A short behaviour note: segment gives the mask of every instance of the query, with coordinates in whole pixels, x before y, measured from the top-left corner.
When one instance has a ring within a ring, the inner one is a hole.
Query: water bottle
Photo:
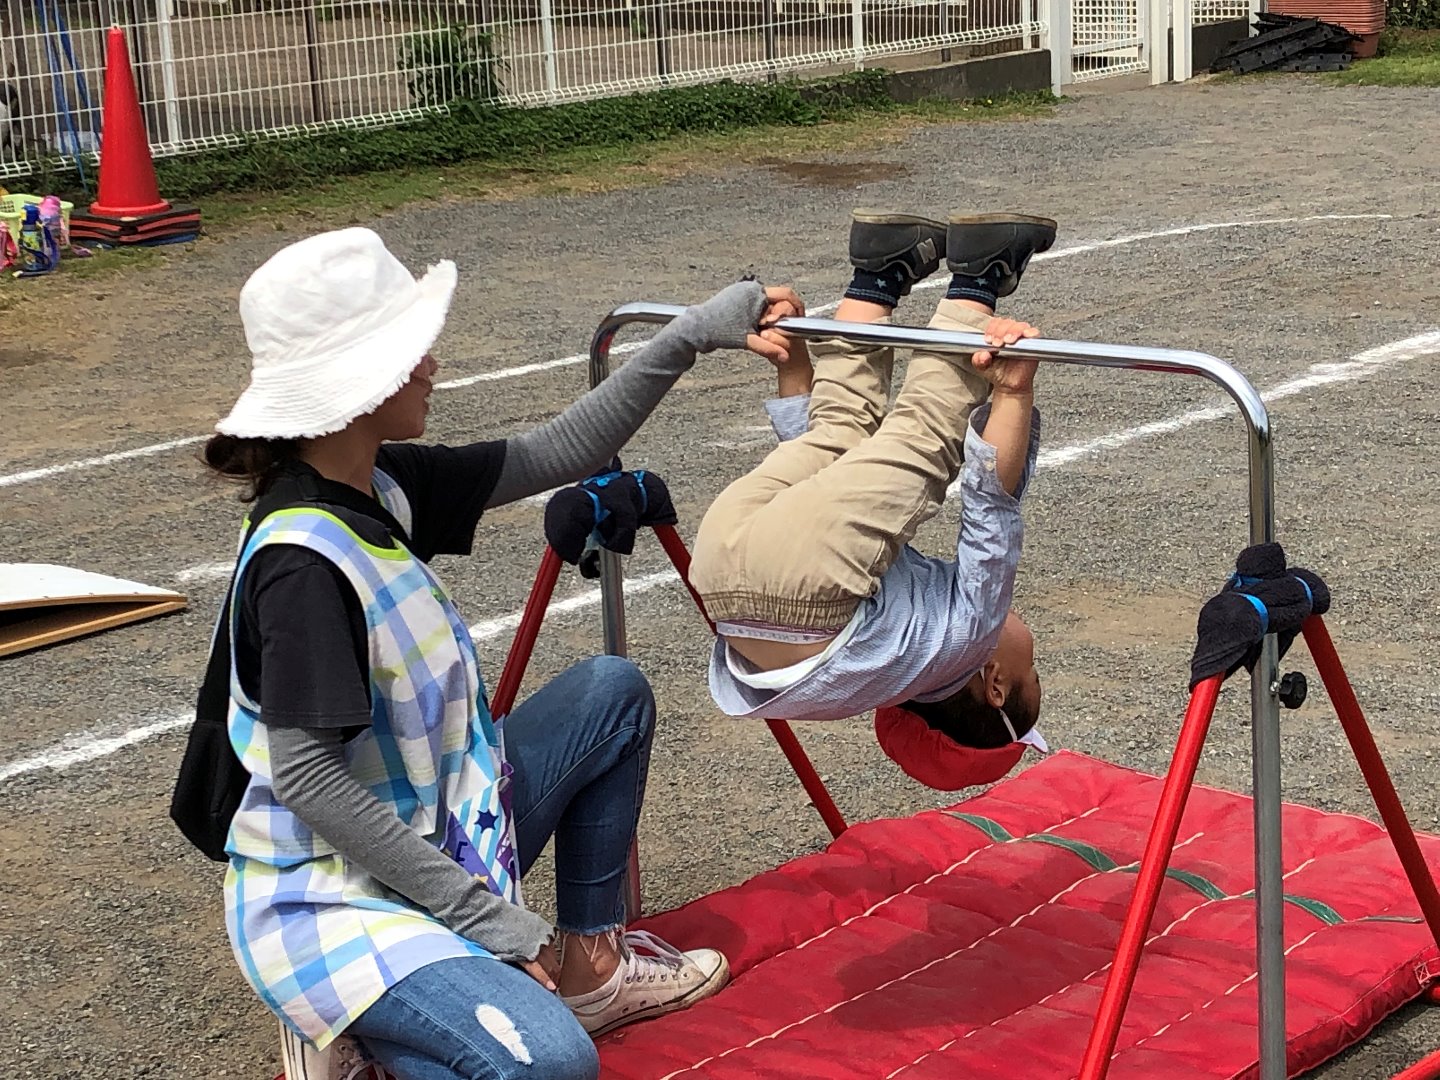
[[[18,240],[19,260],[21,271],[33,274],[41,274],[54,269],[58,258],[58,248],[52,234],[41,220],[40,209],[35,203],[26,203],[24,210],[24,216]]]

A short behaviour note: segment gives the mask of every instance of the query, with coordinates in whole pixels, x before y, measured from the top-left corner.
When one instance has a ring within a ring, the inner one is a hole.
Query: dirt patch
[[[63,365],[71,361],[72,357],[25,347],[0,347],[0,370],[11,370],[30,367]]]
[[[908,167],[895,162],[877,161],[844,162],[782,161],[768,159],[760,163],[798,184],[824,188],[845,188],[908,177],[911,171]]]
[[[1112,582],[1093,581],[1059,589],[1052,589],[1027,599],[1027,605],[1043,608],[1048,623],[1062,627],[1065,639],[1069,645],[1087,645],[1110,649],[1192,641],[1196,616],[1204,598],[1185,592],[1160,592],[1152,590],[1117,589]]]

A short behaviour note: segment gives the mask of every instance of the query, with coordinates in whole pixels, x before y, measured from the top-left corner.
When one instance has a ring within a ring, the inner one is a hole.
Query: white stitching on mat
[[[1107,873],[1113,873],[1117,870],[1099,871],[1080,877],[1049,899],[1040,903],[1008,924],[996,927],[986,935],[948,954],[938,957],[919,967],[879,985],[867,989],[846,999],[834,1003],[824,1009],[785,1025],[774,1031],[700,1060],[687,1067],[667,1073],[661,1080],[670,1080],[674,1077],[693,1071],[713,1061],[743,1049],[752,1048],[762,1042],[773,1039],[818,1017],[832,1012],[871,994],[885,989],[974,948],[1005,930],[1013,928],[1026,919],[1048,906],[1086,882]],[[1198,832],[1175,846],[1176,850],[1203,836],[1204,832]],[[1016,837],[1000,843],[1020,843],[1025,837]],[[1076,820],[1098,810],[1098,806],[1071,820]],[[932,875],[930,880],[943,874]],[[1059,828],[1058,824],[1049,828]]]
[[[814,936],[786,949],[780,950],[767,959],[773,960],[789,951],[799,950],[860,919],[871,916],[877,910],[892,901],[953,872],[966,864],[977,855],[1003,845],[1016,843],[1027,838],[1023,836],[984,845],[974,850],[963,859],[921,881],[917,881],[910,886],[877,902],[868,909],[846,919]],[[1083,819],[1102,809],[1097,805],[1077,815],[1048,827],[1037,834],[1026,834],[1028,836],[1049,834],[1055,830]],[[935,811],[941,815],[945,811]]]
[[[956,1043],[1012,1018],[1014,1014],[1006,1014],[978,1028],[974,1028],[923,1054],[911,1062],[901,1066],[886,1076],[883,1080],[889,1080],[933,1055],[945,1052]],[[1222,900],[1239,898],[1229,895],[1215,900],[1203,900],[1177,918],[1162,931],[1146,940],[1146,946],[1167,934],[1201,908]],[[1029,1007],[1038,1007],[1075,986],[1085,982],[1108,969],[1113,964],[1113,960],[1094,971],[1046,995]],[[1174,851],[1200,837],[1204,833],[1198,833],[1174,847]],[[1127,867],[1116,867],[1121,871]]]
[[[1257,978],[1258,970],[1190,1012],[1166,1025],[1150,1035],[1141,1038],[1130,1046],[1117,1051],[1111,1056],[1112,1060],[1124,1051],[1134,1048],[1162,1034],[1166,1031],[1212,1005],[1221,998],[1228,996],[1236,990]],[[1317,929],[1284,950],[1284,955],[1288,957],[1294,951],[1327,929],[1334,929],[1333,925],[1326,925]],[[1343,926],[1352,925],[1362,920],[1351,919],[1335,925]]]
[[[1148,1035],[1137,1040],[1129,1046],[1116,1051],[1111,1056],[1112,1061],[1122,1053],[1131,1050],[1177,1026],[1206,1009],[1222,998],[1228,996],[1258,977],[1257,970],[1208,1001],[1165,1025]],[[1290,953],[1316,936],[1329,927],[1320,927],[1284,950],[1284,955],[1288,957]]]

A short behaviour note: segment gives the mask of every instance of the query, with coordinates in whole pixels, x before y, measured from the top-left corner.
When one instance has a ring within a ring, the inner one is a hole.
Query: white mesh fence
[[[1046,25],[1038,0],[637,0],[70,0],[0,0],[0,177],[23,175],[30,157],[95,150],[100,129],[106,31],[112,22],[125,28],[152,147],[158,156],[234,142],[245,133],[277,134],[334,126],[384,125],[459,96],[490,97],[526,106],[729,78],[760,79],[790,72],[839,73],[885,57],[932,53],[948,59],[957,49],[1037,47]]]
[[[1249,0],[1193,0],[1193,25],[1211,24],[1235,20],[1251,20],[1252,8]]]
[[[1148,71],[1148,61],[1143,52],[1148,10],[1147,0],[1071,0],[1073,79],[1078,82]]]

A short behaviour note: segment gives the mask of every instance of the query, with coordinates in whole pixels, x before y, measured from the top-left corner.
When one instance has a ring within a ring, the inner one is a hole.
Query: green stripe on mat
[[[947,815],[963,821],[975,827],[996,843],[1003,843],[1012,841],[1016,839],[1004,827],[994,820],[982,816],[954,811],[944,811]]]
[[[1087,843],[1047,833],[1042,833],[1021,837],[1022,841],[1044,843],[1071,851],[1099,872],[1109,872],[1119,868],[1119,864],[1097,848]]]
[[[978,829],[995,843],[1026,842],[1042,843],[1061,848],[1078,856],[1098,872],[1138,872],[1138,862],[1123,866],[1095,846],[1084,842],[1047,833],[1015,837],[1000,823],[984,816],[956,811],[943,811],[946,815],[960,820]],[[1193,871],[1171,868],[1166,870],[1166,877],[1192,888],[1210,902],[1228,899],[1228,894],[1215,883]],[[1328,925],[1337,925],[1346,921],[1333,907],[1319,900],[1287,893],[1283,900],[1302,909]],[[1235,899],[1253,898],[1253,890]]]
[[[1295,905],[1328,925],[1338,925],[1347,921],[1334,908],[1322,901],[1294,894],[1284,893],[1283,900],[1287,903]],[[1241,895],[1240,899],[1252,899],[1255,894],[1253,889]]]

